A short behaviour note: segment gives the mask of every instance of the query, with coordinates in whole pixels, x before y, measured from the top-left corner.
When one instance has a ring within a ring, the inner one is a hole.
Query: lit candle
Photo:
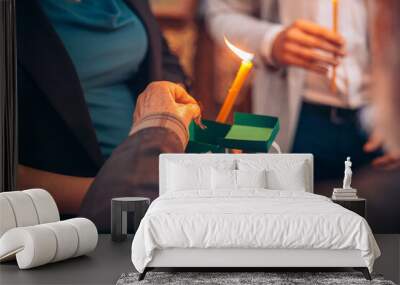
[[[332,0],[333,12],[333,30],[336,35],[338,32],[338,24],[339,8],[338,10],[340,0]],[[336,67],[334,67],[333,70],[331,85],[331,89],[333,93],[335,93],[337,92],[336,79]]]
[[[225,38],[225,42],[232,51],[238,56],[242,59],[241,65],[231,86],[226,97],[222,107],[217,117],[216,121],[222,123],[226,122],[231,111],[236,101],[238,95],[241,89],[253,66],[252,59],[253,61],[254,56],[253,54],[246,52],[238,48],[233,45]]]

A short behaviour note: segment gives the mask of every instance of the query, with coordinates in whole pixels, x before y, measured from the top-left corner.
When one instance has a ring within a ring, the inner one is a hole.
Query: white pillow
[[[306,192],[307,186],[307,182],[305,168],[305,163],[303,162],[294,164],[287,168],[283,169],[272,169],[267,172],[267,179],[268,183],[267,184],[269,189],[276,190],[302,191]]]
[[[218,169],[212,168],[211,172],[212,180],[212,189],[215,190],[236,190],[236,170],[224,169]]]
[[[168,167],[168,172],[167,185],[168,191],[183,191],[205,189],[211,189],[211,182],[210,167],[192,166],[186,166],[182,164],[169,163]]]
[[[267,189],[276,190],[301,191],[307,191],[309,182],[308,179],[309,174],[307,173],[310,171],[305,161],[303,160],[280,160],[276,159],[272,160],[264,159],[259,159],[255,160],[238,160],[238,166],[239,170],[255,170],[266,169],[266,173]]]
[[[236,170],[236,174],[237,188],[267,188],[267,172],[264,168],[263,170]]]
[[[167,178],[166,185],[167,191],[176,191],[199,190],[207,190],[211,191],[212,187],[211,178],[211,168],[220,169],[236,169],[236,160],[210,159],[206,155],[201,159],[197,158],[195,159],[185,159],[172,161],[168,161],[167,166]]]

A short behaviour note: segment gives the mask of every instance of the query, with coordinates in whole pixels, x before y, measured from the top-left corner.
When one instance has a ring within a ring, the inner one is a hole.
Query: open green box
[[[279,131],[279,120],[275,117],[258,115],[243,113],[234,113],[234,124],[232,125],[215,122],[216,121],[203,120],[203,124],[208,127],[203,130],[200,127],[193,123],[189,126],[190,138],[186,151],[189,153],[202,153],[207,152],[220,153],[224,153],[226,148],[243,150],[245,152],[267,152],[275,139]]]

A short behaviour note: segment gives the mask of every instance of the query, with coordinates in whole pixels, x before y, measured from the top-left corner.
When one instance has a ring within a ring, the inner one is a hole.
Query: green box
[[[232,125],[215,122],[216,121],[203,120],[203,124],[208,127],[203,130],[198,126],[192,122],[189,127],[190,137],[189,143],[185,152],[192,153],[203,153],[207,152],[220,153],[224,153],[226,148],[235,149],[239,149],[245,152],[267,152],[275,139],[279,131],[279,120],[275,117],[258,115],[243,113],[234,113],[234,124]]]

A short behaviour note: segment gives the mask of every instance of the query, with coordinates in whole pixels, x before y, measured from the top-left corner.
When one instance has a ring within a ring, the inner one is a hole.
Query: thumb
[[[190,120],[194,119],[200,116],[201,115],[201,111],[199,105],[197,104],[187,104],[183,106],[184,111],[186,115],[186,116],[190,117]]]
[[[201,114],[200,107],[196,104],[188,104],[184,105],[181,105],[179,108],[179,113],[180,113],[182,118],[185,122],[185,125],[188,126],[192,120],[200,116]]]

